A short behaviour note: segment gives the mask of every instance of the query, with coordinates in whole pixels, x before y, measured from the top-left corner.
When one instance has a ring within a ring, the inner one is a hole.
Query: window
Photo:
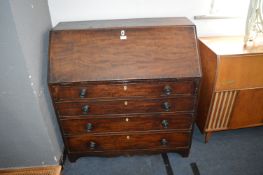
[[[211,0],[210,3],[210,7],[209,11],[206,15],[196,16],[195,15],[195,19],[216,19],[235,18],[241,18],[239,17],[246,18],[248,10],[250,0]]]

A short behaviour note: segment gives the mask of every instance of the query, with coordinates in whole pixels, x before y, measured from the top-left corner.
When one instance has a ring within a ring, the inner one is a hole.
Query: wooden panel
[[[170,152],[175,153],[175,152],[181,154],[182,157],[188,157],[190,150],[190,148],[188,147],[169,147],[165,148],[166,147],[159,149],[141,149],[137,150],[133,149],[129,150],[109,150],[105,151],[101,150],[100,151],[96,151],[90,152],[92,151],[82,152],[70,152],[68,153],[68,157],[71,162],[75,162],[77,158],[87,156],[102,156],[106,157],[113,156],[121,156],[125,155],[126,156],[141,155],[146,156],[144,155],[154,154],[158,154]]]
[[[81,117],[77,119],[70,119],[60,120],[61,125],[65,135],[78,134],[88,133],[107,132],[118,132],[131,131],[164,130],[171,129],[190,130],[192,127],[193,119],[192,114],[158,114],[152,115],[142,114],[140,115],[129,115],[121,117],[119,116],[110,117],[110,116],[95,118],[90,116],[85,118]],[[87,126],[88,124],[92,126],[90,130],[87,130]]]
[[[49,74],[48,81],[49,87],[67,151],[69,155],[69,160],[73,161],[80,156],[90,155],[101,156],[127,154],[148,153],[179,152],[184,156],[188,156],[191,145],[192,128],[195,117],[201,72],[196,37],[195,25],[185,18],[156,18],[154,19],[138,19],[74,22],[61,23],[50,32],[49,66]]]
[[[210,107],[210,103],[212,99],[212,96],[216,79],[217,65],[217,55],[214,54],[207,46],[203,44],[201,40],[199,40],[199,44],[201,60],[202,68],[202,73],[203,75],[201,83],[199,99],[197,111],[197,116],[196,121],[198,126],[202,133],[203,132],[204,132],[206,128],[207,121]]]
[[[11,169],[0,170],[0,174],[3,175],[60,175],[61,167],[62,166],[41,166],[43,167],[26,168],[19,168]]]
[[[120,80],[147,79],[197,77],[201,76],[199,64],[199,57],[197,52],[195,30],[195,26],[167,26],[161,27],[129,28],[123,28],[128,39],[124,40],[120,40],[121,29],[83,30],[55,31],[51,32],[49,70],[49,83],[66,82],[95,81]]]
[[[194,97],[183,97],[164,99],[134,99],[107,101],[98,101],[76,102],[66,102],[56,103],[57,109],[60,116],[84,115],[109,114],[115,114],[132,113],[165,112],[187,111],[193,112],[194,108]],[[89,107],[89,111],[87,113],[83,113],[82,107],[86,105],[90,106]],[[171,108],[167,111],[166,111],[163,106],[163,104],[168,102]]]
[[[96,135],[96,136],[88,134],[82,136],[68,137],[67,140],[70,152],[91,152],[107,150],[128,150],[151,149],[163,149],[180,147],[184,147],[188,146],[189,140],[191,136],[191,132],[167,132],[163,133],[152,132],[145,134],[141,133],[133,134],[107,135]],[[97,143],[94,149],[90,149],[90,142]],[[161,142],[162,139],[166,139],[167,143],[166,145],[162,145]]]
[[[212,108],[210,113],[208,125],[206,131],[214,131],[228,129],[230,119],[232,110],[233,110],[233,106],[235,102],[238,91],[225,91],[223,92],[219,92],[215,93],[212,105]]]
[[[108,29],[117,28],[121,28],[125,27],[126,28],[135,27],[137,26],[139,28],[153,26],[151,27],[170,26],[191,26],[194,24],[186,18],[184,17],[163,17],[161,18],[147,18],[127,19],[123,19],[103,20],[97,20],[74,22],[62,22],[57,25],[53,30],[69,30],[90,29],[103,29],[107,28]]]
[[[212,50],[215,54],[220,56],[224,56],[229,55],[227,56],[240,55],[238,56],[245,55],[243,56],[250,55],[255,55],[259,54],[262,55],[263,51],[263,47],[262,38],[257,38],[257,40],[253,42],[253,46],[244,47],[244,37],[242,36],[220,36],[214,37],[209,36],[211,37],[201,37],[200,40]]]
[[[230,123],[230,127],[231,129],[238,128],[256,126],[263,125],[263,89],[253,89],[249,90],[244,90],[240,91],[236,99],[232,116]]]
[[[168,82],[170,81],[164,82],[160,82],[156,81],[158,82],[144,83],[146,82],[136,83],[109,84],[87,85],[73,85],[75,84],[69,85],[59,85],[51,86],[52,91],[52,95],[55,100],[63,101],[64,100],[82,99],[97,98],[102,98],[125,97],[162,97],[178,95],[193,95],[195,92],[195,86],[194,81],[188,81]],[[80,92],[85,89],[85,95],[82,97],[80,97]],[[171,90],[171,92],[168,96],[165,91],[167,88]]]
[[[252,88],[263,87],[263,68],[262,70],[263,64],[263,55],[253,55],[249,56],[243,56],[221,57],[220,62],[218,77],[218,80],[216,86],[216,91],[228,90],[245,89]]]

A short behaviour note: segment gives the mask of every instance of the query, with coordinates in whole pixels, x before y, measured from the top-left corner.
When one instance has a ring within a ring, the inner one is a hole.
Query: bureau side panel
[[[201,82],[201,86],[199,100],[197,112],[197,116],[196,121],[198,126],[202,133],[203,132],[204,132],[208,118],[209,111],[210,107],[210,103],[212,98],[214,86],[216,78],[217,62],[217,55],[210,50],[206,45],[199,40],[199,48],[200,52],[203,75]]]
[[[248,55],[226,56],[221,56],[220,61],[220,68],[218,72],[218,80],[216,86],[216,90],[217,92],[227,90],[238,90],[245,89],[258,88],[263,87],[263,55],[256,54],[254,55]]]

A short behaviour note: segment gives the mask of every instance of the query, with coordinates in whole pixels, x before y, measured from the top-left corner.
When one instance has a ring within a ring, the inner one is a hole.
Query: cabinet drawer
[[[222,56],[220,60],[219,68],[218,73],[218,78],[216,84],[215,89],[218,93],[220,91],[231,90],[237,90],[255,88],[263,87],[263,68],[262,70],[263,64],[263,55],[259,55],[255,54],[256,55],[252,55],[230,56]]]
[[[70,152],[89,152],[109,150],[129,150],[152,149],[164,149],[171,148],[175,149],[177,147],[188,147],[191,135],[191,132],[166,132],[164,133],[152,132],[148,134],[144,133],[132,134],[110,135],[94,135],[88,134],[80,136],[71,137],[67,137],[66,139]]]
[[[84,115],[89,115],[112,114],[135,113],[142,113],[161,112],[165,112],[188,111],[193,111],[194,105],[194,96],[189,96],[187,97],[183,97],[164,99],[134,99],[130,100],[98,101],[76,102],[66,102],[56,103],[57,109],[60,116]]]
[[[68,135],[77,134],[89,133],[104,132],[112,132],[135,131],[159,130],[175,129],[186,130],[190,130],[192,126],[193,119],[192,114],[159,114],[149,115],[144,114],[140,115],[130,115],[121,117],[117,116],[111,117],[104,116],[106,117],[95,118],[89,117],[74,119],[64,119],[60,121],[64,134]]]
[[[178,95],[183,94],[194,94],[195,90],[195,86],[194,81],[185,81],[171,82],[167,81],[167,82],[136,83],[118,84],[108,84],[88,85],[82,86],[78,85],[74,86],[60,86],[56,85],[51,87],[53,96],[55,100],[66,100],[79,99],[102,98],[125,97],[161,97]]]

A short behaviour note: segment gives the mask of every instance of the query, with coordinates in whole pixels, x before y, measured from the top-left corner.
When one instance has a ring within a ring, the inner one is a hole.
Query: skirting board
[[[42,167],[26,168],[22,168],[10,169],[0,170],[0,175],[60,175],[61,170],[61,166],[59,165],[57,166],[48,166]]]

